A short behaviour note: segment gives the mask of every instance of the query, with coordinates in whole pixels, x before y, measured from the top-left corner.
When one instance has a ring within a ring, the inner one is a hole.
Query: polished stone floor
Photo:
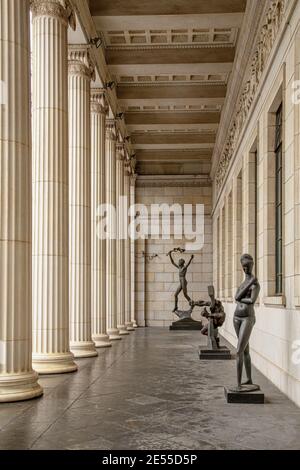
[[[44,397],[28,402],[8,404],[0,404],[0,449],[102,449],[107,450],[130,449],[162,450],[191,449],[300,449],[300,410],[258,372],[254,370],[254,378],[261,386],[267,398],[266,405],[241,405],[225,403],[223,385],[234,383],[235,361],[199,361],[197,350],[200,341],[205,345],[205,339],[197,332],[171,332],[166,329],[154,328],[140,328],[121,341],[115,342],[112,348],[100,350],[98,358],[79,360],[79,372],[72,374],[42,377],[40,381],[45,390]]]

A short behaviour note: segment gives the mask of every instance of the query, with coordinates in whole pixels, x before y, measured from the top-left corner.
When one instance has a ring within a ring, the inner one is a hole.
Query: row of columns
[[[67,46],[67,30],[70,23],[74,28],[74,15],[68,0],[0,0],[0,58],[0,77],[7,85],[6,102],[1,106],[0,147],[0,179],[1,187],[0,210],[0,286],[2,299],[0,305],[0,401],[13,401],[31,398],[42,394],[37,373],[44,374],[72,372],[78,368],[73,358],[97,356],[97,347],[106,347],[133,328],[134,309],[131,309],[131,242],[128,237],[101,239],[97,236],[97,206],[106,202],[115,208],[119,196],[126,195],[130,201],[131,169],[126,158],[124,145],[119,140],[115,121],[106,119],[107,109],[104,90],[90,88],[95,74],[88,47],[84,46]],[[32,111],[30,116],[30,67],[29,14],[30,6],[32,13]],[[123,231],[124,213],[119,207],[116,231]],[[31,121],[32,125],[32,150],[31,145]],[[108,223],[115,224],[112,217]]]

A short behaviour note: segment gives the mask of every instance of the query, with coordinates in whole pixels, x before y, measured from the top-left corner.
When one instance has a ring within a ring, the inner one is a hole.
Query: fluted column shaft
[[[124,233],[124,223],[125,217],[124,210],[125,210],[122,197],[124,196],[124,144],[120,143],[117,143],[116,150],[116,194],[117,216],[117,232],[116,249],[117,271],[117,326],[120,335],[129,334],[125,325],[125,265],[124,250],[125,246]]]
[[[92,89],[91,96],[91,217],[92,221],[91,228],[91,302],[92,328],[92,337],[96,347],[103,347],[112,346],[106,331],[106,280],[105,276],[106,268],[106,240],[97,234],[97,210],[99,206],[105,203],[105,132],[106,110],[105,95],[103,90],[96,89]]]
[[[128,331],[134,330],[133,325],[131,318],[131,241],[130,237],[128,233],[129,219],[128,214],[126,214],[126,224],[127,230],[125,242],[125,254],[124,258],[125,262],[125,325]],[[124,195],[126,196],[128,203],[128,207],[130,204],[130,165],[127,164],[124,174]]]
[[[106,203],[110,206],[111,212],[108,217],[108,229],[109,235],[106,241],[106,305],[107,333],[111,340],[116,340],[121,339],[117,325],[117,276],[116,269],[117,265],[116,256],[116,233],[117,227],[115,215],[116,203],[116,129],[114,120],[107,120],[106,123]]]
[[[0,107],[1,112],[0,131],[0,267],[0,287],[1,291],[0,314],[0,402],[24,400],[41,395],[42,390],[37,381],[37,374],[32,370],[31,317],[32,296],[31,287],[31,172],[29,92],[30,88],[29,55],[29,0],[0,0],[0,77],[3,82]]]
[[[60,373],[73,371],[77,368],[69,349],[68,276],[68,187],[67,74],[67,30],[71,12],[68,2],[64,4],[59,0],[33,0],[31,4],[33,17],[32,36],[33,49],[32,54],[33,71],[32,102],[33,130],[33,283],[33,367],[40,373]]]
[[[132,229],[130,244],[131,242],[131,319],[133,327],[136,328],[138,327],[136,320],[135,307],[135,247],[134,230]],[[134,207],[135,201],[135,187],[137,174],[133,174],[130,178],[130,206]]]
[[[70,347],[75,357],[87,357],[96,356],[97,352],[91,336],[91,139],[90,116],[90,85],[93,74],[93,69],[87,48],[69,47],[69,76],[68,80],[69,92],[69,181],[70,188],[69,193],[69,221],[70,225],[69,244],[69,284],[70,306]]]

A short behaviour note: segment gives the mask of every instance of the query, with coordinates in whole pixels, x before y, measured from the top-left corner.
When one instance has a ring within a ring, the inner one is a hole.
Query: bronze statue
[[[178,296],[182,290],[185,297],[188,301],[190,304],[191,299],[188,294],[187,289],[187,284],[186,276],[187,270],[192,261],[195,255],[191,255],[191,257],[188,263],[186,265],[184,259],[179,259],[178,266],[174,261],[172,255],[173,250],[168,253],[168,255],[170,258],[171,262],[179,271],[179,278],[180,284],[177,289],[175,293],[175,306],[172,312],[176,312],[178,308]]]
[[[217,300],[215,297],[215,293],[214,286],[208,286],[208,293],[211,300],[207,302],[202,300],[194,302],[192,300],[190,303],[191,307],[198,306],[205,306],[201,313],[202,316],[208,319],[208,323],[202,328],[201,333],[204,335],[208,336],[208,348],[215,350],[220,348],[220,340],[218,334],[218,328],[223,325],[226,315],[221,301]],[[209,307],[210,312],[205,308]]]
[[[235,298],[237,304],[234,315],[233,321],[238,340],[236,360],[237,364],[237,387],[230,390],[234,392],[246,392],[259,390],[259,386],[252,383],[251,366],[251,361],[249,349],[249,341],[252,330],[255,323],[255,316],[254,305],[258,297],[260,289],[260,286],[257,279],[252,273],[254,262],[252,256],[248,254],[243,254],[240,261],[246,278],[244,280],[237,290]],[[242,378],[243,366],[244,364],[247,378],[246,382],[242,383]]]

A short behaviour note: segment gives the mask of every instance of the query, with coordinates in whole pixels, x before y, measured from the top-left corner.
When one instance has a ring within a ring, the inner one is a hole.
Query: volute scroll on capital
[[[106,139],[114,141],[116,141],[117,137],[117,133],[116,124],[114,119],[107,119],[106,122]]]
[[[109,107],[108,106],[106,99],[105,90],[99,89],[91,89],[91,112],[99,114],[107,115]]]
[[[96,80],[95,66],[91,58],[88,46],[69,46],[68,57],[68,70],[69,74],[74,75],[82,75],[91,80],[94,81]]]
[[[69,25],[74,30],[76,30],[76,17],[75,12],[72,6],[68,0],[30,0],[30,7],[32,12],[33,18],[40,16],[51,16],[59,19],[65,22],[67,27]]]
[[[122,142],[117,142],[116,147],[116,156],[117,160],[125,161],[125,150],[124,143]]]

